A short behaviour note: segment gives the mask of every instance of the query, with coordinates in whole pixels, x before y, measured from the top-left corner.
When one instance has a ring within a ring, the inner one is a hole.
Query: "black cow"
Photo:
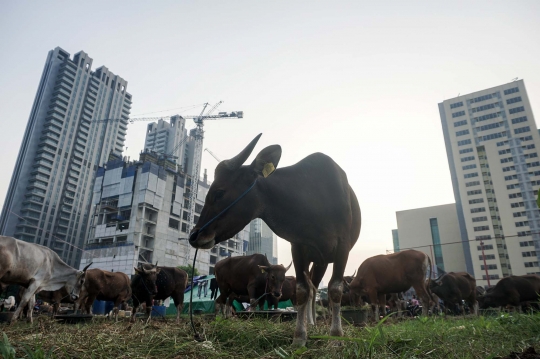
[[[462,301],[465,300],[471,311],[474,309],[474,313],[478,316],[478,309],[476,293],[476,280],[471,275],[466,272],[450,272],[430,282],[430,291],[435,294],[444,301],[445,308],[451,307],[459,307],[462,314],[465,314]]]
[[[217,280],[215,277],[210,280],[210,287],[211,295],[210,299],[214,301],[217,297],[218,289],[219,289],[217,281]]]
[[[479,298],[479,304],[482,309],[486,309],[490,307],[501,307],[509,305],[516,307],[521,311],[521,303],[529,301],[537,301],[540,294],[540,276],[532,273],[531,275],[511,276],[501,279],[492,290],[487,291],[485,295]]]
[[[131,285],[133,300],[132,321],[135,321],[135,314],[138,306],[142,303],[146,304],[147,321],[149,321],[152,308],[152,300],[163,300],[171,296],[177,309],[177,323],[179,322],[180,314],[183,310],[184,292],[187,286],[188,279],[188,275],[184,270],[174,267],[159,267],[149,264],[145,264],[140,268],[134,268],[137,274],[133,276]]]

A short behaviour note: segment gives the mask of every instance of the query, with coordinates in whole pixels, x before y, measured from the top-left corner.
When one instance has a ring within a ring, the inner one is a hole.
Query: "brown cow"
[[[254,309],[259,303],[263,304],[266,293],[279,299],[282,294],[282,287],[285,281],[285,274],[292,264],[287,267],[280,265],[271,265],[265,256],[260,254],[254,254],[249,256],[229,257],[218,262],[215,266],[215,274],[220,292],[219,304],[224,304],[229,307],[232,306],[232,300],[237,297],[249,296],[250,306],[250,310]],[[235,293],[235,297],[231,297],[231,293]],[[224,308],[228,310],[231,308]]]
[[[184,301],[184,293],[188,283],[188,275],[186,271],[176,267],[159,267],[157,265],[145,264],[140,268],[135,268],[136,274],[132,279],[131,287],[133,294],[133,298],[132,321],[135,321],[135,315],[138,306],[142,303],[146,303],[147,322],[151,319],[152,300],[164,300],[169,297],[173,300],[177,310],[176,322],[179,323],[181,313],[183,309]]]
[[[130,279],[125,273],[119,272],[111,272],[99,269],[91,269],[87,271],[86,280],[81,291],[79,299],[75,302],[75,314],[81,306],[86,313],[90,314],[92,305],[95,300],[110,301],[114,302],[113,313],[117,321],[120,304],[125,305],[127,300],[131,297],[131,292]]]
[[[321,153],[312,154],[294,165],[275,170],[281,157],[281,146],[275,145],[264,148],[250,165],[243,166],[260,138],[261,133],[241,152],[232,159],[221,162],[216,168],[213,182],[206,197],[204,206],[199,219],[188,240],[193,247],[207,249],[234,236],[255,218],[262,218],[278,236],[290,242],[297,281],[297,301],[298,311],[293,346],[304,346],[307,340],[307,314],[313,322],[316,291],[325,273],[329,263],[333,263],[333,273],[329,283],[329,295],[333,308],[331,335],[342,336],[340,306],[343,287],[343,275],[350,251],[359,237],[361,221],[360,208],[355,194],[348,182],[346,173],[329,157]],[[310,281],[308,275],[310,263],[314,263],[313,274]]]
[[[450,304],[452,307],[457,306],[459,307],[463,315],[466,315],[461,301],[465,300],[472,312],[474,307],[474,313],[478,316],[478,305],[476,295],[476,281],[468,272],[450,272],[430,282],[430,291],[443,300],[445,308],[448,308]]]
[[[509,305],[516,307],[521,311],[521,303],[529,301],[538,301],[538,297],[540,294],[540,275],[532,274],[533,275],[511,276],[501,279],[494,288],[490,288],[485,295],[479,298],[479,304],[482,309],[486,309],[490,307],[501,307]]]
[[[282,294],[280,298],[276,298],[275,296],[271,295],[267,295],[266,297],[268,309],[271,310],[273,308],[277,310],[279,302],[283,302],[291,300],[293,306],[296,306],[296,278],[293,276],[286,276],[282,288]]]
[[[425,253],[414,250],[406,250],[400,252],[387,255],[379,255],[366,259],[359,267],[357,276],[353,280],[350,285],[350,290],[361,297],[366,296],[369,300],[374,308],[374,316],[378,321],[379,317],[379,306],[385,307],[386,303],[385,295],[388,294],[407,291],[412,286],[421,299],[423,315],[427,315],[430,301],[429,289],[426,285],[427,270],[431,268],[431,261]]]

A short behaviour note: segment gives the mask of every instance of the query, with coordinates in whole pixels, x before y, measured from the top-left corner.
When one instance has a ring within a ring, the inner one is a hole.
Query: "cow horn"
[[[292,264],[292,260],[290,264],[288,264],[290,265],[285,268],[285,272],[287,272],[290,268]]]
[[[233,170],[240,168],[250,155],[262,134],[262,133],[254,138],[240,153],[231,159],[222,161],[222,164],[226,166],[228,169]]]
[[[157,267],[158,265],[158,261],[156,261],[156,263],[154,267]]]
[[[92,261],[91,263],[84,267],[83,272],[87,272],[86,271],[93,263]]]
[[[356,269],[352,276],[352,278],[356,278],[355,277],[357,271]]]

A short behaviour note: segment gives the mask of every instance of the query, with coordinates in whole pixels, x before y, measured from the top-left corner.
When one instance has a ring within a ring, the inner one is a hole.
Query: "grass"
[[[55,323],[46,317],[39,317],[32,325],[21,322],[12,326],[0,325],[3,336],[0,340],[0,356],[4,358],[171,358],[318,358],[488,358],[505,357],[512,351],[520,352],[531,345],[540,350],[540,315],[502,314],[494,317],[460,318],[425,317],[396,322],[392,319],[362,328],[344,325],[345,336],[341,338],[328,337],[328,323],[320,323],[316,328],[310,328],[307,348],[294,349],[290,347],[295,322],[275,323],[264,320],[247,320],[197,317],[197,329],[205,334],[207,341],[200,343],[194,341],[192,331],[186,317],[179,326],[170,318],[166,322],[155,320],[149,324],[96,320],[89,324],[72,325]]]

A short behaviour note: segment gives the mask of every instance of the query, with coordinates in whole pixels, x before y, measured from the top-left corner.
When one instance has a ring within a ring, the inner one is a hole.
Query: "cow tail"
[[[431,286],[432,269],[432,265],[430,257],[427,255],[426,255],[428,260],[429,272],[429,276],[427,282],[427,287],[426,289],[430,297],[430,302],[432,299],[432,293],[430,288]]]

